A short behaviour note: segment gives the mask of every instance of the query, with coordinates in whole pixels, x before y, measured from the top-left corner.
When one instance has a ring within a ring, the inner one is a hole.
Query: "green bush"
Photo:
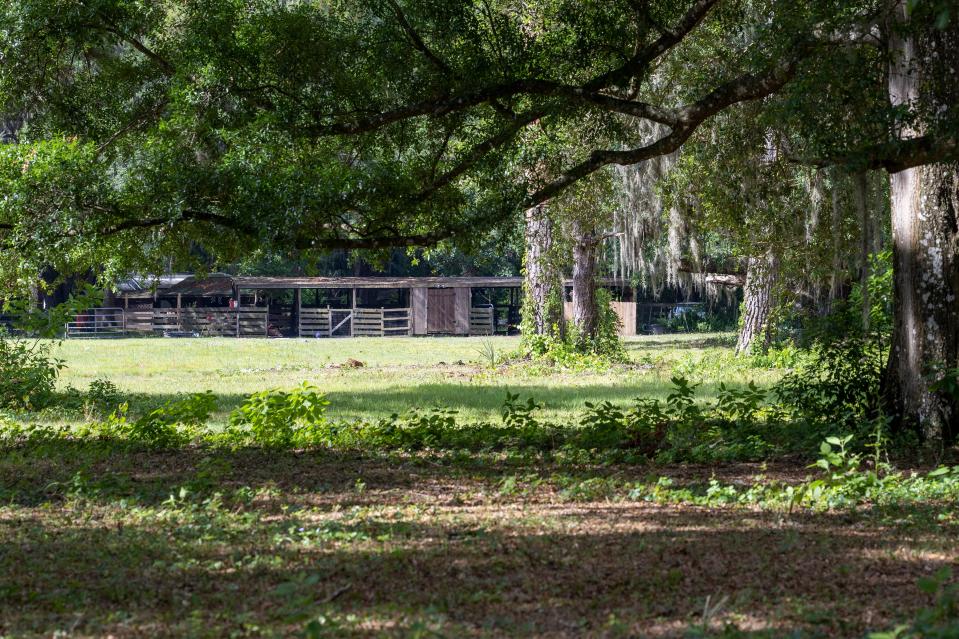
[[[316,387],[305,382],[293,391],[270,390],[252,394],[231,414],[228,435],[235,442],[278,448],[309,445],[328,440],[331,436],[329,425],[325,416],[325,409],[329,403]]]
[[[210,415],[216,408],[216,399],[210,390],[181,399],[169,401],[139,418],[131,421],[128,417],[128,405],[124,402],[104,420],[85,425],[77,431],[78,436],[120,440],[157,449],[170,449],[185,445],[200,435],[199,428],[209,419]]]
[[[557,325],[547,334],[537,334],[525,331],[530,328],[530,321],[523,324],[522,356],[566,369],[576,370],[599,369],[607,368],[612,364],[628,362],[628,356],[619,334],[620,320],[610,304],[611,300],[611,293],[603,288],[596,291],[598,318],[596,335],[592,337],[581,335],[575,326],[570,325],[564,333]]]
[[[59,373],[64,365],[63,361],[50,355],[51,346],[38,341],[30,342],[0,332],[0,407],[32,410],[41,408],[49,404],[52,398]]]

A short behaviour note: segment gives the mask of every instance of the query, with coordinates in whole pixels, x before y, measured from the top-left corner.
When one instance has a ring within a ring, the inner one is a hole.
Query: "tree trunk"
[[[871,227],[870,217],[867,205],[867,180],[865,172],[859,171],[853,177],[853,197],[859,218],[860,224],[860,286],[862,298],[861,316],[863,331],[868,332],[870,325],[871,302],[868,287],[870,275],[870,266],[869,262],[871,241],[870,233]]]
[[[526,210],[525,216],[525,227],[524,286],[523,323],[525,331],[538,335],[551,335],[557,327],[562,331],[563,317],[562,309],[563,293],[562,275],[557,267],[553,249],[553,223],[544,204]]]
[[[596,338],[598,327],[598,310],[596,296],[596,272],[598,239],[594,230],[590,229],[589,225],[579,222],[575,222],[572,229],[574,238],[573,251],[572,306],[572,321],[577,330],[578,338],[584,342],[590,342]]]
[[[915,428],[923,439],[932,442],[950,442],[959,432],[959,408],[954,397],[934,392],[931,387],[945,369],[959,366],[959,267],[956,226],[959,209],[959,174],[955,168],[943,165],[927,165],[891,175],[894,284],[894,326],[886,380],[886,399],[900,426]]]
[[[736,350],[737,354],[748,353],[758,347],[764,351],[768,348],[772,335],[770,324],[770,318],[775,302],[775,287],[779,269],[778,258],[770,251],[762,257],[752,257],[748,259],[746,280],[744,291],[743,313]]]
[[[886,374],[885,397],[898,426],[913,428],[930,444],[951,442],[959,431],[959,406],[954,396],[934,391],[933,386],[943,369],[959,366],[959,215],[959,168],[954,164],[933,164],[909,169],[891,175],[891,193],[894,281],[894,323],[892,341]],[[948,72],[942,64],[954,64],[955,47],[959,47],[959,29],[953,24],[942,31],[930,27],[917,40],[894,28],[889,38],[891,60],[889,76],[889,95],[893,106],[916,104],[921,98],[940,104],[955,104],[955,68]],[[911,19],[905,3],[897,3],[894,9],[899,28]],[[904,126],[899,135],[907,139],[922,132]],[[921,97],[920,87],[931,92]]]
[[[19,131],[24,123],[25,119],[23,115],[0,120],[0,143],[17,143]]]

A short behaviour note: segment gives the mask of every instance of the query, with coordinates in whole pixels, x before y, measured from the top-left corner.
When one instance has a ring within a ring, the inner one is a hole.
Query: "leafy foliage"
[[[522,354],[530,359],[573,370],[583,370],[593,368],[605,368],[611,365],[628,361],[623,341],[619,335],[620,323],[619,317],[610,305],[611,294],[604,289],[597,289],[596,298],[598,317],[596,335],[591,338],[579,334],[575,326],[570,326],[563,332],[558,326],[546,334],[538,334],[527,326],[527,332],[523,334]]]
[[[51,400],[59,373],[64,365],[63,361],[51,356],[51,344],[35,341],[31,343],[24,339],[12,337],[0,330],[0,408],[22,408],[29,409],[42,408]]]
[[[291,391],[271,390],[252,394],[230,415],[230,428],[227,433],[231,441],[270,447],[291,447],[315,441],[315,434],[322,434],[326,425],[325,410],[329,403],[318,389],[304,382],[301,386]]]

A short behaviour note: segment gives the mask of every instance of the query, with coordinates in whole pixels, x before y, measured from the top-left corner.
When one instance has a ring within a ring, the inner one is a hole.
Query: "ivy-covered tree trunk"
[[[868,331],[870,327],[870,317],[871,303],[868,286],[870,277],[870,266],[869,261],[871,241],[871,218],[867,205],[867,180],[865,172],[860,171],[853,175],[853,200],[860,220],[860,286],[862,299],[861,312],[862,327],[864,332]]]
[[[931,164],[897,172],[891,175],[891,198],[894,280],[894,328],[886,375],[885,394],[888,406],[900,427],[914,428],[927,443],[949,443],[959,434],[959,407],[956,396],[934,390],[934,385],[944,369],[959,367],[959,191],[959,167],[955,164]],[[908,105],[930,100],[944,106],[958,103],[955,53],[959,48],[959,30],[954,19],[946,29],[929,28],[917,35],[907,33],[910,17],[907,3],[896,3],[896,22],[889,39],[890,54],[889,93],[893,105]],[[904,126],[899,136],[909,138],[922,132]]]
[[[577,337],[584,342],[589,342],[595,339],[597,334],[599,313],[596,296],[596,274],[598,238],[594,230],[588,224],[576,221],[572,226],[573,236],[572,316],[573,325],[577,328]]]
[[[775,288],[779,269],[778,258],[770,251],[764,256],[748,258],[746,280],[744,287],[743,311],[740,323],[740,329],[736,349],[737,354],[749,353],[757,347],[765,350],[769,345],[771,338],[770,320],[775,303]]]
[[[525,216],[524,296],[523,311],[523,332],[539,335],[552,335],[555,326],[562,330],[563,320],[563,288],[562,275],[557,267],[554,252],[554,225],[544,204],[526,210]]]

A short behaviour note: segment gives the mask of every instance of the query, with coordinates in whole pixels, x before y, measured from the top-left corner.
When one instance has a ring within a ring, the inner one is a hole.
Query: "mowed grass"
[[[438,405],[458,410],[463,421],[496,419],[507,391],[545,403],[542,417],[559,422],[575,419],[586,401],[624,403],[638,397],[665,397],[678,363],[692,370],[701,358],[728,355],[731,341],[729,335],[648,336],[632,338],[626,343],[633,364],[602,371],[564,371],[547,368],[518,366],[490,368],[486,354],[490,348],[499,357],[516,350],[519,338],[370,338],[319,340],[287,339],[143,339],[62,341],[55,353],[66,362],[60,385],[85,389],[93,379],[108,379],[122,391],[149,401],[161,401],[177,394],[212,390],[220,399],[219,421],[249,393],[272,388],[290,388],[306,381],[320,388],[330,399],[330,415],[345,419],[372,419],[417,408],[426,409]],[[762,385],[779,377],[777,372],[752,369],[732,373],[719,365],[699,374],[705,382],[699,392],[705,397],[712,394],[720,381],[735,385],[754,380]],[[346,365],[351,358],[364,366],[355,369]]]

